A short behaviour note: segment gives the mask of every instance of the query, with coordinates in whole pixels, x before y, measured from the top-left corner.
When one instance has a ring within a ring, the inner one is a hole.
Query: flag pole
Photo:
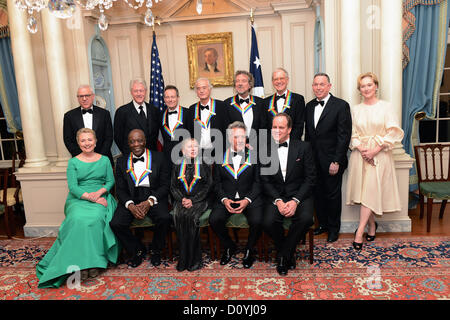
[[[254,13],[253,8],[251,8],[250,17],[251,24],[253,27],[254,21]]]

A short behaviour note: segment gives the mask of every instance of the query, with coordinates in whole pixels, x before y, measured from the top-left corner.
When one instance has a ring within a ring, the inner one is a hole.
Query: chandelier
[[[48,8],[49,12],[58,18],[65,19],[72,17],[76,9],[77,5],[83,9],[88,10],[94,10],[98,8],[100,15],[98,21],[99,28],[104,31],[107,30],[109,24],[104,11],[110,9],[117,0],[14,0],[16,7],[22,10],[27,10],[28,13],[27,28],[30,33],[37,33],[37,22],[34,13],[40,11],[45,8]],[[154,26],[155,18],[151,9],[154,3],[162,2],[162,0],[122,0],[126,2],[128,6],[135,10],[140,9],[145,4],[147,10],[144,19],[144,23],[148,26]],[[202,0],[197,0],[196,10],[200,15],[202,10]]]

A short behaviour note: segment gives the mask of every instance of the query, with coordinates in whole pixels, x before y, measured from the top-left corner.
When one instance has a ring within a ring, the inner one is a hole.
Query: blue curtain
[[[0,39],[0,100],[4,115],[6,119],[8,132],[13,133],[22,130],[17,89],[14,68],[14,64],[11,49],[10,36],[1,38]]]
[[[436,108],[444,64],[447,42],[448,18],[448,4],[446,0],[434,5],[416,5],[408,11],[415,17],[415,29],[410,38],[406,41],[406,45],[409,49],[409,61],[403,71],[402,106],[402,126],[405,133],[403,143],[406,152],[414,158],[414,153],[413,146],[418,143],[418,124],[414,117],[417,112],[424,111],[428,117],[434,117]],[[410,191],[417,190],[417,178],[415,166],[410,170]],[[409,2],[405,0],[404,3]]]

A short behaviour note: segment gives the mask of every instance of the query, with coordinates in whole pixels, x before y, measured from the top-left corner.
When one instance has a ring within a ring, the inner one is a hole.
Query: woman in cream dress
[[[355,232],[353,247],[357,250],[362,250],[364,229],[368,225],[366,241],[374,241],[376,229],[375,214],[380,216],[385,212],[393,212],[401,209],[400,200],[392,152],[395,143],[401,141],[404,133],[399,124],[394,110],[389,102],[379,100],[376,96],[379,81],[374,73],[365,73],[358,77],[357,86],[363,98],[363,102],[351,108],[353,126],[350,147],[352,151],[349,162],[349,169],[346,196],[346,205],[360,205],[360,220],[358,228]]]

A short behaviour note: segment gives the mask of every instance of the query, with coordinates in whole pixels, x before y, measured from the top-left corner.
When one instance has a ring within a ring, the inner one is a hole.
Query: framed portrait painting
[[[196,80],[201,77],[208,78],[213,86],[231,86],[233,82],[234,67],[233,62],[232,32],[226,32],[224,33],[219,33],[192,35],[186,35],[188,54],[188,59],[190,83],[190,87],[193,88]]]

